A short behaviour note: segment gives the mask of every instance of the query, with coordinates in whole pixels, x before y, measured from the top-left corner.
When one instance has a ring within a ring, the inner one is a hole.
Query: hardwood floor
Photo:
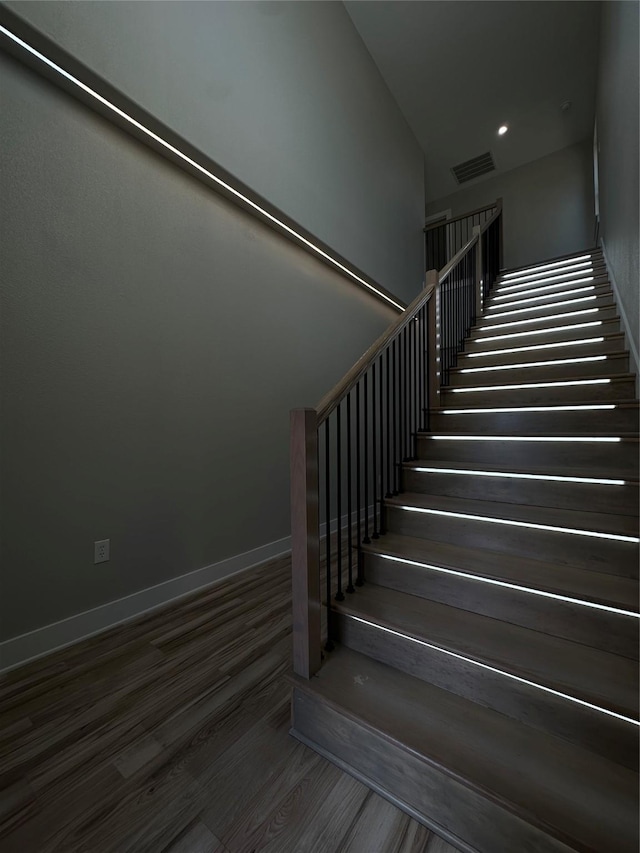
[[[0,853],[257,853],[338,853],[455,853],[455,849],[290,736],[291,583],[289,558],[282,558],[220,583],[176,605],[83,642],[0,677]]]

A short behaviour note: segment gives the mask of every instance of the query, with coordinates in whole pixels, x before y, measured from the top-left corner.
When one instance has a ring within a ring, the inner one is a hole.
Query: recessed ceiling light
[[[498,131],[498,135],[505,135],[508,130],[509,129],[507,125],[503,125],[499,127]]]

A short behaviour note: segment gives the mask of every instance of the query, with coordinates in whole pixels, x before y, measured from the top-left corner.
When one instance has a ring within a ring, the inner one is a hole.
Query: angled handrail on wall
[[[402,301],[369,275],[351,263],[334,249],[226,170],[205,153],[162,122],[58,45],[50,37],[39,31],[15,11],[0,3],[0,48],[109,121],[212,190],[221,195],[284,238],[296,244],[309,254],[393,309],[401,312],[405,306]]]
[[[385,534],[385,499],[403,492],[402,464],[415,458],[418,433],[430,430],[430,411],[439,405],[441,386],[448,384],[450,372],[501,268],[502,205],[499,199],[491,216],[473,228],[472,236],[440,271],[428,270],[424,289],[315,408],[291,410],[291,494],[294,672],[308,679],[320,669],[323,639],[327,650],[332,648],[334,636],[333,601],[342,601],[364,582],[360,546]],[[324,588],[321,592],[320,518],[324,518]],[[325,599],[327,622],[323,638],[321,594]]]

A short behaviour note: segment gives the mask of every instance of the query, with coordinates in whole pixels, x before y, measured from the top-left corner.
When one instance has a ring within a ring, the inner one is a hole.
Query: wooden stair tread
[[[582,332],[584,339],[595,337],[607,340],[620,338],[624,337],[624,333],[618,330],[601,332],[597,327],[594,329],[585,328]],[[493,345],[492,349],[500,350],[501,349],[508,349],[513,347],[530,346],[536,345],[534,341],[527,343],[510,344],[506,341],[491,341]],[[565,343],[574,345],[578,345],[575,339],[569,338],[564,339],[562,338],[553,343]],[[473,344],[483,339],[481,335],[468,340]],[[468,352],[465,350],[458,355],[464,356],[468,356]]]
[[[559,383],[565,381],[577,382],[596,378],[599,379],[608,379],[612,382],[635,380],[635,374],[627,372],[616,374],[609,374],[596,377],[586,374],[578,376],[556,377],[548,381],[555,383]],[[487,381],[477,382],[478,386],[487,386],[498,385],[502,387],[512,387],[516,388],[522,384],[521,382],[506,382],[497,381]],[[443,385],[440,392],[448,392],[459,386],[451,385]],[[531,380],[537,383],[545,380]]]
[[[491,406],[489,400],[486,404],[478,403],[475,405],[466,405],[463,398],[458,405],[449,405],[430,408],[430,414],[441,414],[447,411],[462,409],[472,409],[495,408],[518,409],[516,405]],[[608,399],[603,405],[614,406],[617,408],[634,409],[640,409],[640,401],[628,399]],[[573,401],[563,405],[578,406],[587,406],[600,405],[589,401]],[[530,404],[538,406],[562,406],[562,403],[550,403],[548,404]],[[523,412],[523,414],[530,414],[530,412]],[[525,409],[528,404],[524,404]],[[552,409],[551,412],[556,411]]]
[[[491,297],[499,293],[527,292],[528,288],[536,289],[550,285],[556,285],[560,288],[568,284],[573,285],[582,279],[593,279],[583,284],[591,284],[600,279],[608,279],[608,272],[604,263],[596,263],[591,269],[583,268],[576,268],[564,271],[554,270],[549,270],[532,273],[530,277],[524,276],[520,279],[516,278],[510,279],[498,279],[491,290]],[[512,290],[505,290],[512,287]]]
[[[597,356],[604,356],[607,358],[623,358],[629,356],[629,350],[603,350],[598,352]],[[554,362],[561,361],[563,357],[556,353],[551,353],[534,360],[542,362],[548,362],[539,367],[549,366],[553,366]],[[469,368],[455,367],[450,367],[450,374],[457,374]],[[522,364],[527,364],[527,366],[521,369],[532,369],[528,365],[525,359]],[[505,370],[517,369],[510,364]],[[501,373],[499,370],[492,371],[484,369],[488,372]],[[572,356],[572,358],[579,359],[581,356]],[[583,358],[590,358],[587,354]],[[585,362],[586,365],[592,362]],[[527,356],[527,353],[522,354]]]
[[[617,850],[632,853],[636,848],[635,808],[637,792],[637,776],[627,769],[552,736],[544,734],[502,715],[345,648],[340,648],[331,654],[317,677],[310,681],[295,678],[295,687],[329,704],[405,749],[558,838],[575,844],[578,850],[610,852],[612,839],[617,839]]]
[[[596,512],[585,512],[567,509],[536,506],[440,496],[434,496],[408,492],[384,500],[391,506],[406,506],[468,514],[474,516],[501,519],[588,531],[638,537],[638,527],[636,519],[631,516],[619,516]]]
[[[606,468],[588,468],[572,466],[556,465],[552,467],[527,464],[525,468],[521,467],[516,468],[497,464],[493,462],[469,462],[453,463],[440,460],[416,459],[402,463],[404,468],[414,468],[429,467],[446,470],[452,468],[473,471],[490,471],[499,474],[517,474],[521,473],[548,476],[585,477],[600,479],[621,479],[613,476]],[[633,486],[640,484],[640,480],[638,476],[624,478],[627,484]]]
[[[510,268],[505,268],[500,271],[497,281],[502,281],[506,275],[514,273],[523,273],[526,271],[551,264],[560,261],[569,261],[574,258],[583,257],[587,260],[589,258],[596,262],[603,260],[603,254],[601,249],[597,248],[589,248],[579,252],[573,252],[544,259],[531,264]]]
[[[600,650],[489,617],[388,588],[367,584],[354,594],[333,605],[338,612],[358,617],[436,646],[591,704],[635,719],[638,711],[638,683],[637,662]]]
[[[363,551],[375,554],[386,554],[418,562],[431,564],[444,568],[457,569],[468,573],[608,606],[638,612],[640,608],[638,597],[638,581],[631,579],[534,559],[500,552],[405,536],[398,534],[389,533],[361,547]]]
[[[579,298],[583,296],[604,296],[612,294],[612,289],[608,276],[602,274],[587,282],[571,279],[548,283],[554,285],[554,289],[546,290],[541,292],[534,286],[530,289],[523,287],[514,291],[494,290],[483,305],[484,312],[482,317],[490,317],[492,309],[511,305],[519,300],[538,300],[534,305],[547,305],[560,300]],[[577,293],[571,293],[571,291],[582,291]],[[538,283],[538,287],[545,286]]]
[[[475,328],[482,328],[495,322],[501,323],[521,319],[534,321],[548,317],[556,317],[551,310],[557,303],[558,313],[576,311],[587,308],[604,309],[602,308],[615,309],[615,302],[613,298],[613,294],[610,290],[606,293],[592,294],[596,298],[591,299],[589,294],[580,294],[570,295],[564,300],[557,300],[530,305],[523,305],[501,311],[490,312],[483,314],[481,320]]]

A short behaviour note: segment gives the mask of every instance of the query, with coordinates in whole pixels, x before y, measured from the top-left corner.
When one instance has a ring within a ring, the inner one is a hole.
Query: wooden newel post
[[[473,236],[478,235],[478,240],[476,244],[475,269],[475,317],[476,321],[481,315],[483,310],[483,298],[482,294],[483,286],[483,254],[481,226],[473,226]]]
[[[440,357],[440,290],[437,270],[429,270],[426,274],[425,286],[434,285],[434,293],[427,303],[428,343],[429,396],[428,404],[430,409],[440,408],[440,386],[441,380]]]
[[[293,409],[291,413],[290,461],[291,489],[292,588],[293,598],[293,664],[295,674],[309,679],[319,670],[321,662],[321,615],[319,561],[319,512],[317,414],[315,409]]]

